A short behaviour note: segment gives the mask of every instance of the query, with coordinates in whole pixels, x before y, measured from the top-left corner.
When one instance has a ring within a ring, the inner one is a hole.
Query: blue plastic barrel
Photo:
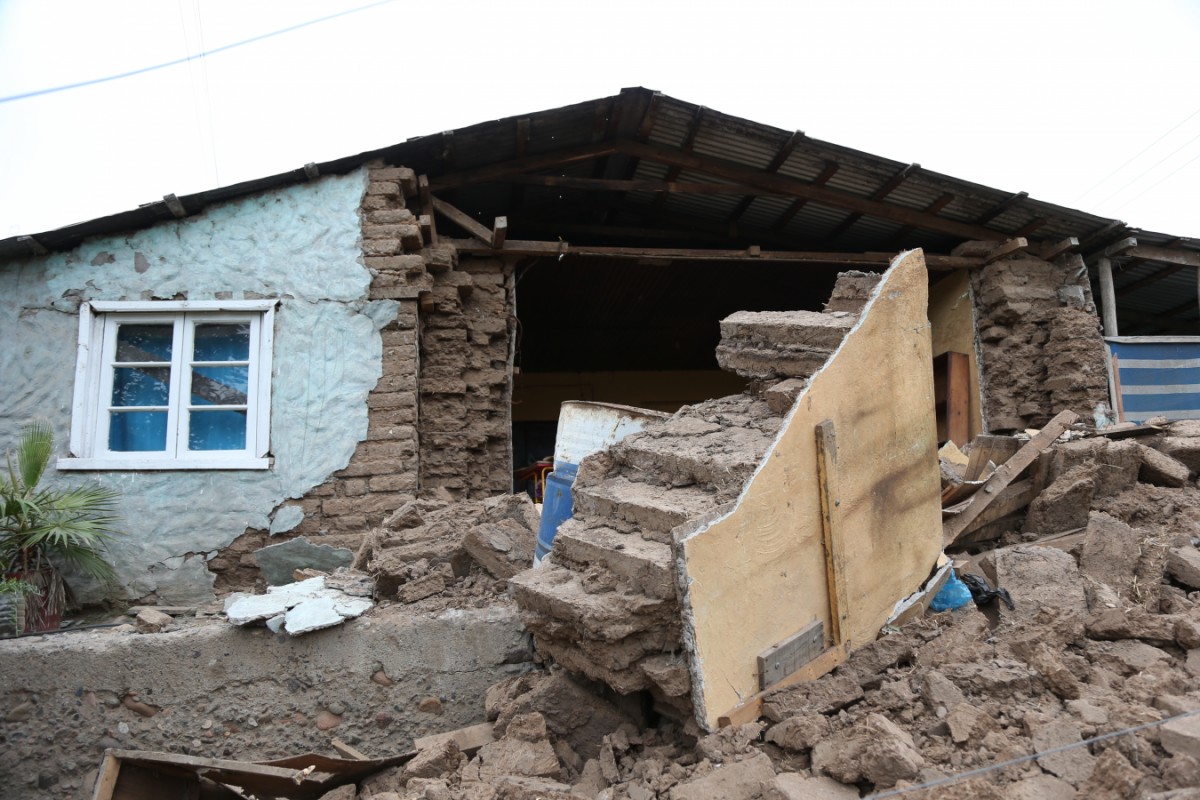
[[[543,499],[543,509],[537,539],[535,553],[535,565],[550,552],[559,525],[572,517],[573,511],[573,502],[571,490],[576,476],[578,465],[558,461],[555,466],[555,470],[546,477]]]

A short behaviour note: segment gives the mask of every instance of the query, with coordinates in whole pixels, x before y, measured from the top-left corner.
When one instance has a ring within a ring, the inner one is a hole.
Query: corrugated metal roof
[[[1141,243],[1200,254],[1200,240],[1129,228],[1125,223],[973,183],[728,115],[637,87],[612,96],[423,137],[317,165],[321,175],[345,173],[375,159],[412,168],[434,180],[473,169],[606,141],[643,141],[681,157],[689,153],[734,167],[761,171],[773,166],[778,177],[820,185],[854,199],[870,200],[887,187],[874,208],[928,214],[925,218],[974,225],[997,238],[1021,235],[1052,242],[1073,236],[1083,241],[1082,252],[1091,258],[1121,238],[1136,236]],[[798,204],[794,196],[668,193],[664,198],[654,191],[592,191],[531,185],[515,186],[500,180],[439,191],[439,196],[479,219],[508,215],[511,239],[559,225],[582,231],[614,225],[609,241],[636,241],[639,227],[648,238],[662,239],[661,230],[695,231],[689,246],[705,246],[724,236],[722,247],[750,246],[847,252],[886,251],[918,246],[946,253],[964,237],[901,223],[887,213],[863,214],[814,199]],[[176,219],[164,201],[48,232],[0,239],[0,260],[73,248],[88,237],[119,233]],[[677,167],[621,153],[543,170],[545,174],[590,178],[729,183],[697,169]],[[1180,270],[1167,279],[1121,296],[1120,309],[1147,316],[1175,307],[1196,294],[1194,270]],[[188,215],[198,214],[212,204],[309,180],[303,168],[178,198]],[[1118,287],[1154,272],[1146,263],[1119,263]],[[1179,312],[1186,323],[1200,314]],[[604,238],[603,229],[585,235]]]

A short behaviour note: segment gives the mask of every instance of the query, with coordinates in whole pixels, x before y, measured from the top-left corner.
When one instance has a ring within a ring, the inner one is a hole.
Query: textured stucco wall
[[[49,478],[61,481],[97,480],[122,491],[121,509],[129,535],[112,550],[127,597],[140,598],[154,592],[163,603],[194,602],[211,596],[212,577],[204,562],[248,528],[268,529],[283,500],[298,498],[346,464],[368,429],[366,397],[381,375],[381,328],[396,317],[396,301],[368,299],[371,277],[361,260],[359,206],[366,184],[365,170],[227,203],[196,216],[122,236],[97,238],[70,252],[0,264],[0,339],[7,345],[0,349],[0,445],[10,447],[23,423],[36,416],[48,417],[55,427],[58,454],[65,454],[69,435],[79,303],[83,300],[282,298],[276,315],[272,387],[271,449],[276,463],[270,471],[54,473]]]

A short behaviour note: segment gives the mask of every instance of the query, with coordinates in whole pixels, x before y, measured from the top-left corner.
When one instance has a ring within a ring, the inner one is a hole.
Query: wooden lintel
[[[500,216],[495,218],[491,239],[491,246],[495,249],[502,248],[506,240],[507,234],[507,227],[508,225],[506,216]]]
[[[1033,462],[1041,451],[1052,444],[1077,418],[1075,411],[1067,410],[1058,414],[988,478],[978,492],[974,494],[970,503],[963,511],[943,523],[943,543],[948,547],[954,544],[962,534],[999,496],[1004,489],[1018,477],[1021,472]]]
[[[738,726],[757,720],[761,715],[764,699],[772,692],[803,682],[815,680],[826,674],[844,662],[849,655],[846,646],[838,645],[825,650],[821,655],[778,683],[748,698],[736,707],[718,718],[718,727]]]
[[[477,168],[450,173],[434,179],[431,183],[431,188],[438,191],[475,184],[489,182],[511,175],[584,161],[613,154],[618,151],[613,143],[608,141],[601,141],[586,145],[513,160]]]
[[[748,260],[785,263],[803,263],[845,266],[887,266],[897,255],[893,253],[851,253],[810,251],[775,251],[749,248],[745,249],[700,249],[574,245],[566,242],[506,240],[501,248],[493,248],[490,243],[490,230],[487,241],[477,241],[478,237],[471,239],[445,239],[465,255],[563,256],[706,261],[744,261]],[[978,258],[926,255],[927,266],[932,269],[965,269],[978,266],[982,263]]]
[[[752,186],[778,191],[825,205],[860,212],[870,216],[912,225],[919,229],[966,238],[999,241],[1006,239],[1007,234],[970,223],[963,223],[904,207],[870,199],[845,191],[818,185],[798,179],[770,173],[721,159],[681,152],[675,149],[623,139],[615,141],[616,150],[626,155],[671,166],[676,166]]]
[[[493,247],[493,232],[461,210],[433,195],[431,199],[433,210],[457,225],[466,232],[489,248]]]
[[[1028,247],[1028,240],[1022,237],[1015,237],[995,247],[983,258],[982,265],[989,264],[1023,250]]]
[[[175,194],[168,194],[163,196],[163,201],[176,219],[182,219],[189,215],[182,203]]]
[[[1031,251],[1040,258],[1046,261],[1052,261],[1056,258],[1064,253],[1076,250],[1080,243],[1078,238],[1074,237],[1068,237],[1055,243],[1048,243],[1036,249]]]

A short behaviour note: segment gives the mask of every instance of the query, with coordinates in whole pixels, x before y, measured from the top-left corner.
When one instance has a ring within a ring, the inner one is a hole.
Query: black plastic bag
[[[966,584],[977,606],[981,607],[990,604],[998,598],[1011,610],[1015,610],[1015,605],[1008,591],[1002,588],[993,588],[985,577],[973,574],[963,574],[959,576],[961,581]]]

